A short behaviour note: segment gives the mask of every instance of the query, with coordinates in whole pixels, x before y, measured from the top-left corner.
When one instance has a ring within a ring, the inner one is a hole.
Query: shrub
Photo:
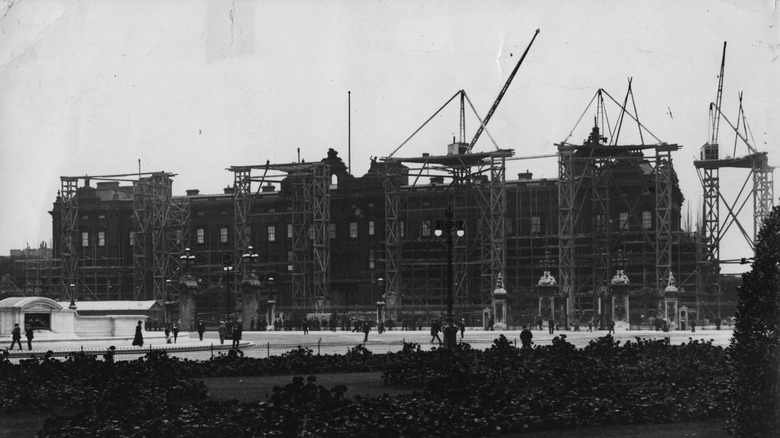
[[[751,271],[742,275],[743,284],[739,290],[735,326],[729,357],[734,369],[730,382],[728,431],[735,437],[759,437],[780,436],[780,349],[780,223],[780,207],[775,207],[759,232]]]

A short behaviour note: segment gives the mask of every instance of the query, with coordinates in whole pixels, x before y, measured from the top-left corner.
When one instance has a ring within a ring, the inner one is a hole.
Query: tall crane
[[[478,140],[495,111],[498,106],[525,58],[529,50],[540,30],[537,29],[531,41],[525,50],[503,87],[486,116],[484,120],[481,124],[470,143],[466,152],[470,152]]]
[[[726,47],[728,42],[724,41],[723,50],[722,61],[720,69],[718,89],[716,99],[714,106],[710,108],[710,112],[712,119],[712,128],[710,145],[718,145],[719,124],[721,112],[722,95],[723,87],[725,65]]]

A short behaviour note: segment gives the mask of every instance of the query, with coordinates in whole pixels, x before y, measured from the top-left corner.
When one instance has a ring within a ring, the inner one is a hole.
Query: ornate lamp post
[[[178,287],[179,293],[176,301],[179,307],[179,316],[182,320],[183,327],[193,327],[197,325],[195,318],[196,312],[194,296],[199,287],[198,281],[191,275],[191,271],[196,263],[196,256],[190,253],[190,248],[185,248],[185,253],[180,256],[179,259],[183,272],[178,285],[172,285]]]
[[[462,238],[465,234],[462,221],[454,221],[452,207],[450,206],[445,212],[447,219],[446,221],[437,221],[434,233],[438,238],[446,234],[448,247],[447,270],[447,308],[446,323],[443,329],[444,337],[444,348],[451,349],[456,345],[458,328],[454,325],[453,304],[453,285],[454,281],[453,268],[453,233]]]
[[[249,274],[255,273],[259,264],[259,255],[253,252],[253,246],[249,245],[247,249],[247,253],[242,255],[242,259],[244,262],[244,269],[247,270]]]
[[[377,280],[377,285],[379,290],[378,299],[376,303],[377,309],[377,327],[379,327],[380,322],[384,321],[383,313],[383,309],[385,305],[384,296],[384,279],[380,276]]]
[[[77,307],[75,303],[75,300],[76,286],[74,283],[70,283],[69,287],[71,300],[69,305],[68,308],[74,311]]]
[[[171,309],[173,302],[170,298],[170,291],[172,287],[172,281],[169,279],[165,279],[165,294],[164,307],[165,315],[164,317],[166,322],[172,320],[172,314]]]
[[[226,311],[227,319],[230,319],[232,315],[231,298],[231,274],[233,270],[233,263],[229,255],[226,255],[224,259],[223,266],[223,270],[227,278],[227,293],[226,304],[227,308]]]
[[[246,321],[254,318],[257,314],[259,293],[261,285],[256,272],[260,262],[258,254],[254,253],[252,246],[248,246],[246,252],[242,255],[243,267],[243,278],[240,289],[242,299],[240,309],[240,318]]]
[[[267,331],[274,331],[274,324],[275,312],[276,300],[274,299],[273,290],[274,282],[275,280],[273,276],[269,276],[267,280],[268,289],[269,293],[269,298],[267,301],[268,312],[267,323]]]

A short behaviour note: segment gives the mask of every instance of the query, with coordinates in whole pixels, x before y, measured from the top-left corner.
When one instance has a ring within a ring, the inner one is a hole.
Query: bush
[[[755,249],[755,256],[751,271],[743,274],[743,285],[739,290],[734,333],[729,358],[734,369],[730,382],[728,431],[735,437],[759,437],[780,436],[780,349],[780,208],[775,207],[760,231]]]

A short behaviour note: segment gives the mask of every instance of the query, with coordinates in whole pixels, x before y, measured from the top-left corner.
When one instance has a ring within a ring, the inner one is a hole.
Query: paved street
[[[164,349],[171,355],[192,360],[206,360],[215,355],[226,354],[232,341],[228,340],[221,346],[216,332],[206,332],[203,342],[198,340],[197,333],[180,332],[177,344],[166,344],[161,332],[145,332],[145,345],[141,348],[131,346],[132,338],[79,339],[59,340],[34,339],[32,352],[15,350],[9,353],[12,360],[17,361],[33,354],[40,355],[51,349],[58,356],[63,356],[72,351],[84,351],[91,354],[103,354],[109,346],[116,346],[117,360],[133,360],[153,350]],[[248,357],[265,357],[282,354],[301,346],[311,349],[314,354],[341,354],[363,342],[364,334],[351,332],[311,331],[306,335],[299,331],[284,331],[278,332],[258,331],[252,332],[246,331],[242,340],[241,349]],[[712,340],[715,345],[728,346],[732,334],[731,330],[698,329],[694,334],[689,331],[673,331],[666,333],[647,330],[618,330],[613,337],[624,342],[637,338],[656,339],[668,337],[673,344],[688,342],[690,338],[702,341]],[[428,330],[422,331],[387,331],[382,334],[372,331],[369,335],[365,347],[376,353],[401,350],[404,341],[418,343],[423,350],[433,347]],[[535,330],[533,341],[539,345],[549,344],[556,335],[565,334],[568,341],[579,347],[583,347],[591,340],[606,335],[607,331],[557,331],[552,336],[545,330],[541,331]],[[471,344],[472,348],[481,349],[489,348],[495,338],[502,334],[517,344],[520,331],[487,331],[467,329],[463,341]],[[0,340],[4,349],[10,344],[10,337]],[[26,339],[21,341],[26,350]]]

